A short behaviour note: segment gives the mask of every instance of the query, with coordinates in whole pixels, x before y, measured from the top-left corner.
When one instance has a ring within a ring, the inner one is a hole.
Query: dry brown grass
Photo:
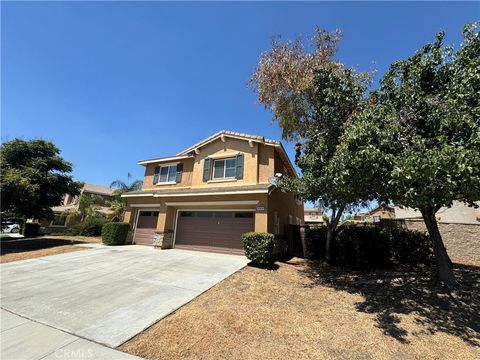
[[[478,291],[480,275],[479,268],[457,268],[456,271],[467,291],[459,291],[454,295],[444,295],[428,278],[428,270],[423,268],[398,271],[384,271],[376,273],[348,273],[295,259],[287,263],[278,263],[279,269],[271,271],[248,267],[238,272],[120,347],[120,350],[150,359],[324,359],[480,359],[479,344],[480,340]],[[445,307],[445,296],[454,296],[448,300],[454,305]]]
[[[44,237],[28,238],[1,238],[0,257],[0,263],[5,263],[22,260],[46,256],[87,249],[87,247],[82,247],[74,246],[74,244],[89,243],[96,243],[100,242],[100,238],[96,237],[72,236],[42,236]]]

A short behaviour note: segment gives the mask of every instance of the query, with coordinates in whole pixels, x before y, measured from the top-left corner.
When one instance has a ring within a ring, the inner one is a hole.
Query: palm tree
[[[103,204],[103,198],[97,195],[93,194],[84,194],[82,193],[76,201],[76,207],[72,209],[65,211],[63,214],[70,218],[80,217],[81,222],[89,218],[101,216],[99,212],[99,204]]]
[[[137,191],[141,189],[143,184],[142,180],[137,180],[133,181],[130,185],[130,180],[133,176],[129,173],[127,173],[127,183],[126,183],[121,180],[116,180],[111,183],[110,188],[114,188],[116,193],[121,195],[122,193],[132,191]]]
[[[129,182],[132,177],[131,173],[127,173],[127,183],[121,180],[116,180],[111,183],[110,188],[115,189],[114,194],[115,195],[114,200],[110,202],[110,207],[111,213],[109,216],[110,220],[116,217],[122,218],[125,210],[126,204],[126,200],[120,196],[127,192],[141,190],[143,183],[141,180],[136,180],[131,183]]]

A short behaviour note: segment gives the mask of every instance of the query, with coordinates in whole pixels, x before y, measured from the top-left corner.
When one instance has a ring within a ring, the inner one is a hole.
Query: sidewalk
[[[81,338],[59,330],[11,313],[2,309],[0,313],[1,347],[0,359],[21,360],[25,359],[38,360],[66,359],[71,360],[84,360],[88,359],[103,360],[137,360],[142,359]]]

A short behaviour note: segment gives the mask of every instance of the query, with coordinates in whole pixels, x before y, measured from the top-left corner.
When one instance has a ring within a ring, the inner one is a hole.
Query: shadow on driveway
[[[36,238],[2,238],[0,241],[0,255],[4,255],[14,253],[18,253],[38,250],[68,245],[81,244],[87,242],[57,238],[41,237]]]

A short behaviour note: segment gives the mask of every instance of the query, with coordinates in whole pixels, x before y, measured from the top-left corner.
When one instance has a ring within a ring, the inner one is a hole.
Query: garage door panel
[[[158,218],[159,212],[157,211],[140,210],[139,212],[134,235],[134,240],[135,244],[142,245],[146,245],[153,246],[154,237],[154,233],[156,229]]]
[[[218,211],[212,212],[213,211],[204,212],[199,211],[195,212],[186,212],[186,217],[183,212],[179,212],[179,216],[177,222],[177,226],[175,243],[175,247],[196,250],[243,254],[243,246],[241,239],[241,234],[254,230],[254,218],[253,213],[245,215],[246,211],[242,211],[243,217],[236,217],[236,213],[231,211],[226,211],[222,212]]]

